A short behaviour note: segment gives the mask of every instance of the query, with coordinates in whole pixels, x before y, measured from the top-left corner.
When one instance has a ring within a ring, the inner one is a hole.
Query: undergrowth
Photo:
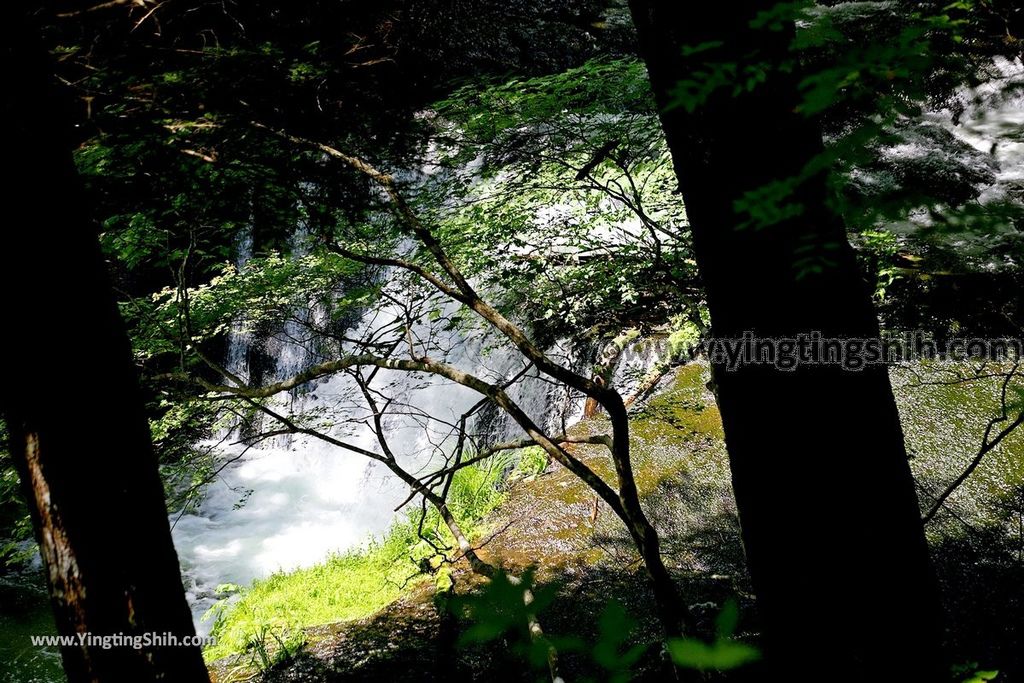
[[[282,642],[289,644],[281,654],[287,656],[300,647],[303,628],[370,616],[395,600],[409,587],[428,578],[441,562],[434,548],[454,546],[451,536],[435,509],[428,506],[425,513],[418,505],[413,511],[395,521],[383,537],[371,540],[367,545],[333,555],[317,565],[272,575],[255,581],[232,599],[222,600],[203,617],[215,619],[211,632],[217,642],[203,652],[208,661],[248,653],[253,665],[263,669],[277,661],[275,654]],[[487,532],[485,519],[505,498],[506,481],[533,475],[543,470],[538,454],[524,448],[524,453],[493,458],[459,470],[454,477],[448,495],[449,506],[464,531],[472,538],[478,538]]]

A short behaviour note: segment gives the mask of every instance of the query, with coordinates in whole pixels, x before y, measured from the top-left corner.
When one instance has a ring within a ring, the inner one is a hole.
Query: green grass
[[[274,574],[243,589],[236,602],[220,602],[207,617],[217,618],[211,631],[218,641],[203,652],[208,661],[249,652],[258,666],[260,657],[256,657],[264,647],[273,647],[277,640],[294,643],[303,628],[370,616],[395,600],[412,584],[429,578],[420,565],[434,555],[433,548],[417,535],[421,513],[418,508],[407,517],[395,521],[383,538],[371,541],[367,546],[331,556],[321,563],[308,568]],[[505,497],[505,475],[513,462],[510,456],[493,458],[457,472],[448,495],[449,506],[465,532],[472,537],[484,533],[483,520]],[[424,534],[436,545],[449,545],[452,537],[433,508],[429,508],[423,523]],[[526,467],[537,467],[530,457]]]
[[[532,446],[518,450],[519,453],[515,468],[510,476],[510,480],[527,479],[538,476],[546,470],[549,464],[550,457],[544,449],[539,446]]]

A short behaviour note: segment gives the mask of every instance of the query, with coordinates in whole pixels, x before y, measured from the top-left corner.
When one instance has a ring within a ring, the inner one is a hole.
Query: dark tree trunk
[[[195,634],[170,533],[162,489],[126,335],[107,278],[94,227],[87,219],[70,153],[67,109],[52,91],[49,61],[26,17],[26,3],[11,2],[2,11],[4,99],[2,125],[7,173],[3,184],[8,221],[0,238],[3,331],[0,355],[4,366],[0,402],[11,436],[11,449],[26,493],[49,584],[58,632],[62,635],[170,635],[180,640]],[[208,682],[208,676],[199,648],[140,643],[142,647],[69,646],[61,649],[70,682]]]
[[[878,365],[855,372],[828,365],[804,365],[788,372],[769,365],[748,364],[733,372],[716,365],[714,372],[748,563],[755,589],[769,663],[792,680],[942,680],[938,600],[898,414],[886,369]],[[695,64],[718,58],[742,63],[751,53],[777,63],[786,57],[791,31],[753,31],[748,24],[756,12],[773,7],[773,0],[691,3],[674,0],[631,0],[631,5],[693,233],[695,255],[704,282],[715,338],[738,338],[748,331],[759,337],[791,337],[815,331],[826,337],[877,338],[877,318],[841,221],[828,209],[825,180],[818,176],[800,185],[791,199],[803,206],[801,215],[766,227],[744,227],[733,203],[745,192],[798,174],[823,148],[818,124],[796,113],[798,75],[777,73],[754,92],[736,96],[726,87],[691,114],[682,108],[666,110],[676,83],[691,74]],[[681,46],[723,41],[719,49],[684,58]]]

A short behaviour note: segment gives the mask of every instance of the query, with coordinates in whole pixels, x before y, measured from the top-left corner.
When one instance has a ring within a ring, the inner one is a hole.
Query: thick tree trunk
[[[25,18],[26,4],[13,1],[3,9],[4,149],[9,173],[4,182],[6,211],[23,218],[8,222],[0,239],[3,330],[0,352],[4,366],[0,403],[10,431],[12,453],[20,472],[49,582],[58,633],[68,636],[126,636],[140,639],[138,643],[105,648],[95,641],[61,648],[69,681],[144,683],[148,681],[208,682],[208,675],[198,648],[179,643],[195,634],[170,533],[161,484],[132,364],[130,347],[108,283],[94,228],[86,218],[70,153],[66,110],[51,91],[49,61]],[[165,643],[175,637],[179,646]]]
[[[757,597],[768,660],[791,680],[941,680],[939,608],[898,414],[886,369],[877,365],[857,372],[827,365],[804,365],[788,372],[769,365],[748,364],[735,371],[713,368],[748,562]],[[751,55],[777,62],[786,57],[791,31],[753,31],[748,24],[755,13],[773,7],[773,0],[693,4],[669,0],[630,0],[693,233],[695,255],[704,282],[715,338],[738,338],[748,331],[759,337],[791,338],[814,331],[826,337],[869,338],[878,336],[877,319],[840,220],[827,208],[825,181],[819,176],[799,186],[792,199],[803,206],[799,216],[765,227],[743,227],[733,204],[743,193],[798,174],[823,148],[817,123],[795,113],[797,75],[777,73],[753,92],[734,97],[731,87],[722,89],[694,112],[667,108],[673,87],[703,61],[722,60],[741,63]],[[681,47],[722,41],[717,49],[686,57]],[[820,272],[808,272],[805,265],[818,265]]]

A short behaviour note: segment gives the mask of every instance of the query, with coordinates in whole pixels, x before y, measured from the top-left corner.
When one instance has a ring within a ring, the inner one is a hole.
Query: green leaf
[[[697,54],[709,51],[725,45],[723,41],[707,41],[693,46],[687,45],[683,46],[681,50],[684,57],[688,57]]]
[[[668,650],[675,664],[683,667],[701,670],[717,670],[722,671],[734,669],[760,659],[761,653],[756,647],[734,640],[719,640],[711,644],[695,639],[678,639],[668,642]]]
[[[725,602],[715,621],[717,638],[722,639],[728,639],[735,633],[739,620],[739,609],[735,600],[731,598]]]

